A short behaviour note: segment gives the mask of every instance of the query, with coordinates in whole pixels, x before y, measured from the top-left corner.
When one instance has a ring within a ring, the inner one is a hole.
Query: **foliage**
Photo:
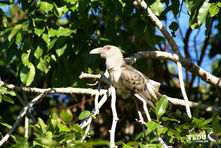
[[[102,145],[109,145],[109,141],[100,141],[92,142],[88,141],[88,142],[81,143],[81,139],[84,135],[84,130],[81,129],[78,124],[73,124],[72,126],[68,127],[66,125],[62,124],[60,119],[59,118],[56,114],[51,114],[47,122],[47,124],[40,118],[38,119],[38,123],[35,125],[31,125],[35,132],[34,135],[36,136],[33,140],[33,147],[84,147],[90,145],[90,147]],[[22,145],[28,147],[27,143],[27,139],[23,138],[16,143],[14,147],[18,148]]]
[[[94,83],[94,80],[82,80],[78,78],[81,72],[96,73],[104,73],[104,60],[88,54],[91,49],[108,44],[116,45],[121,48],[125,56],[144,50],[158,50],[171,52],[167,42],[147,16],[147,12],[138,6],[134,5],[133,0],[106,0],[102,1],[94,0],[63,0],[59,1],[45,0],[6,0],[0,2],[0,80],[19,86],[26,86],[42,88],[65,87],[85,87],[89,83]],[[80,143],[81,138],[84,134],[83,130],[79,128],[78,121],[87,118],[91,113],[84,110],[91,110],[94,104],[92,96],[75,94],[71,95],[54,94],[45,96],[30,109],[33,115],[38,118],[37,124],[33,124],[28,139],[24,137],[23,121],[4,146],[25,147],[68,147],[72,144],[77,147],[94,146],[107,146],[109,137],[108,131],[111,125],[112,116],[108,102],[102,107],[99,116],[94,119],[90,130],[90,134],[84,143]],[[161,147],[158,143],[155,134],[162,136],[169,145],[186,147],[217,146],[221,141],[208,141],[208,135],[211,131],[221,140],[221,133],[220,114],[206,112],[197,108],[192,109],[194,119],[190,119],[186,116],[184,107],[172,106],[165,97],[156,103],[156,109],[150,109],[152,121],[148,122],[145,136],[140,124],[135,121],[137,117],[136,110],[133,99],[123,99],[118,95],[117,106],[119,120],[116,133],[118,145],[125,148],[136,147],[146,147],[150,146]],[[208,60],[211,65],[211,74],[221,78],[221,61],[219,57],[221,45],[221,2],[214,0],[187,0],[183,1],[153,0],[145,1],[154,13],[165,25],[179,45],[180,50],[183,55],[204,68],[208,68]],[[141,59],[134,66],[151,78],[167,85],[168,87],[160,91],[168,96],[182,98],[177,77],[176,70],[170,62],[153,59]],[[14,92],[0,85],[0,132],[2,137],[10,130],[23,106],[19,103],[19,98],[26,98],[30,101],[34,97],[34,93],[27,93],[18,91]],[[221,105],[221,92],[219,88],[206,84],[193,75],[186,71],[185,76],[186,90],[191,101],[211,105]],[[197,142],[197,139],[188,139],[189,134],[191,138],[198,135],[206,135],[206,141]],[[182,27],[185,22],[187,20],[186,26]],[[66,140],[72,140],[69,144]],[[101,87],[106,88],[105,84]]]

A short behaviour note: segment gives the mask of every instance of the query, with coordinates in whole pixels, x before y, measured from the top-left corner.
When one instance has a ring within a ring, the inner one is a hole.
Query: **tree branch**
[[[142,7],[147,10],[148,16],[155,24],[159,29],[163,35],[164,35],[171,47],[174,52],[175,53],[181,58],[183,58],[181,54],[177,45],[166,29],[162,24],[160,21],[154,14],[149,7],[146,6],[148,5],[143,5],[143,7],[141,3],[141,7]],[[186,102],[186,108],[187,114],[189,117],[190,118],[192,117],[190,109],[188,103],[188,98],[185,90],[182,74],[182,67],[180,63],[180,61],[177,61],[178,74],[179,78],[180,85],[182,94],[184,99]],[[141,1],[145,4],[146,4],[145,1]]]
[[[40,88],[24,87],[19,87],[12,84],[8,84],[2,81],[0,81],[0,86],[3,86],[11,90],[18,91],[29,92],[33,93],[37,93],[41,94],[42,93],[51,94],[56,93],[67,94],[71,94],[75,93],[78,94],[82,94],[95,95],[97,92],[98,91],[90,88],[74,88],[70,87],[66,88],[48,88],[44,89]],[[104,95],[106,92],[106,90],[102,89],[101,88],[99,95]]]
[[[131,64],[136,62],[137,60],[142,58],[147,57],[155,58],[165,60],[170,60],[176,63],[178,62],[176,61],[180,61],[183,66],[184,67],[194,74],[198,76],[203,80],[208,83],[218,87],[221,88],[221,78],[214,76],[208,72],[204,70],[198,66],[191,62],[187,59],[183,58],[180,58],[178,55],[171,53],[160,51],[142,51],[144,52],[139,52],[134,54],[134,55],[130,57],[125,59],[126,62]]]
[[[201,104],[195,102],[189,101],[188,102],[190,107],[198,107],[200,109],[204,110],[208,112],[213,112],[211,111],[217,112],[221,112],[221,106],[216,106]],[[185,106],[185,104],[186,104],[184,100],[180,99],[167,96],[166,96],[171,103],[175,105]],[[134,57],[132,58],[127,58],[126,60],[127,62],[131,62],[131,63],[135,61],[136,61],[137,58],[135,58]],[[96,75],[95,73],[94,77],[93,77],[93,73],[92,75],[91,73],[89,78],[99,78],[98,77],[97,73]],[[171,59],[175,58],[173,56],[173,54],[167,53],[167,56],[171,58]],[[152,55],[156,56],[156,55],[155,51],[154,52],[152,51],[153,52],[146,51],[145,53],[155,53],[150,55]],[[162,55],[163,52],[160,52],[158,50],[157,53],[160,53]],[[137,57],[140,58],[141,58],[141,55],[143,54],[139,54],[140,57]],[[138,52],[140,53],[144,53],[145,52]],[[178,56],[174,54],[175,56],[176,57]],[[163,58],[165,58],[164,56]],[[87,78],[86,76],[85,78]]]
[[[204,75],[205,73],[205,71],[201,68],[193,63],[189,59],[185,59],[181,54],[177,45],[166,29],[162,24],[160,21],[154,14],[144,1],[141,2],[141,7],[147,10],[148,16],[154,23],[156,25],[167,40],[171,47],[175,54],[176,53],[178,55],[180,60],[177,62],[178,68],[178,73],[181,73],[182,71],[182,67],[180,70],[179,62],[180,62],[184,65],[182,62],[183,61],[185,61],[187,67],[189,66],[193,67],[193,65],[198,68],[195,71],[195,72],[198,71],[198,73],[202,73],[202,77],[201,78],[206,82],[210,80],[210,78],[209,78]],[[187,98],[188,100],[183,82],[180,84],[182,90],[182,94],[185,100],[187,105],[186,108],[188,108],[187,113],[191,110],[188,107]],[[216,85],[220,85],[221,87],[221,81],[219,78],[218,81]],[[180,76],[182,76],[182,74],[179,74],[180,83],[183,79]],[[188,115],[191,119],[191,115],[189,114]]]
[[[185,37],[183,41],[184,43],[184,50],[185,56],[187,59],[191,59],[191,57],[189,53],[189,41],[190,35],[192,31],[191,27],[190,26],[186,32],[186,33]],[[186,87],[189,88],[189,74],[187,68],[186,71]]]
[[[3,86],[11,90],[18,91],[22,91],[36,93],[40,93],[38,94],[45,93],[50,94],[54,93],[69,94],[77,93],[75,94],[84,94],[95,95],[97,92],[98,91],[90,88],[51,88],[43,89],[39,88],[23,87],[18,87],[12,84],[8,84],[3,82],[4,81],[0,81],[0,86]],[[149,57],[163,59],[168,59],[175,62],[176,60],[180,60],[179,59],[177,55],[165,52],[157,51],[147,51],[143,52],[139,52],[135,54],[132,57],[124,59],[128,62],[131,63],[137,62],[135,61],[137,60],[144,57]],[[219,106],[213,106],[209,105],[199,104],[195,102],[189,101],[190,107],[198,107],[201,109],[209,112],[214,111],[221,112],[221,107]],[[185,102],[183,100],[175,98],[174,98],[170,100],[174,105],[179,105],[184,106]],[[105,94],[109,92],[108,91],[104,89],[101,89],[99,95],[104,95],[107,97]],[[101,100],[99,103],[99,109],[101,105],[102,106],[106,99],[105,97],[105,99],[101,99]],[[91,75],[90,78],[97,78],[97,76],[93,77],[93,75]]]
[[[197,102],[187,101],[189,102],[189,106],[192,107],[198,107],[198,108],[208,112],[217,112],[221,113],[221,106],[216,106],[203,104],[195,103]],[[166,96],[171,103],[175,105],[185,106],[185,102],[183,100],[179,99]]]
[[[212,24],[211,24],[209,30],[208,34],[205,39],[204,42],[201,52],[200,57],[198,62],[197,60],[197,65],[199,65],[199,67],[202,63],[205,53],[209,43],[210,35],[211,37],[211,32]],[[190,88],[192,86],[196,76],[194,75],[193,75],[191,80],[190,83]],[[210,22],[213,23],[213,19],[212,22]]]

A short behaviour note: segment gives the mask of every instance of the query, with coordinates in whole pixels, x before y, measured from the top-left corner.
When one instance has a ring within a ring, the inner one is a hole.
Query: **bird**
[[[150,79],[142,73],[130,65],[127,64],[124,59],[123,55],[121,51],[118,47],[111,45],[104,45],[106,46],[96,48],[91,50],[89,54],[98,54],[103,58],[106,60],[105,63],[107,71],[109,75],[109,78],[114,87],[116,88],[118,93],[120,93],[123,97],[131,95],[131,93],[137,94],[144,99],[150,107],[155,108],[154,104],[162,95],[158,92],[161,84],[160,83]]]

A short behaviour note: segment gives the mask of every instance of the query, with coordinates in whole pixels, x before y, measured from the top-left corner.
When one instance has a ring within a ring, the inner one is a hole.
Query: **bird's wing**
[[[152,85],[152,81],[150,81],[150,79],[142,74],[142,73],[138,71],[131,66],[126,64],[123,64],[121,68],[121,79],[125,86],[131,91],[138,94],[139,95],[143,98],[146,99],[147,103],[151,106],[154,107],[153,103],[150,101],[155,101],[156,101],[157,97],[154,98],[154,100],[153,99],[153,95],[155,95],[154,91],[153,90],[155,86]],[[157,84],[155,85],[160,85],[158,84]],[[156,83],[158,83],[157,81]]]
[[[141,92],[146,90],[146,87],[145,80],[132,66],[128,65],[124,64],[126,65],[122,65],[121,70],[121,78],[126,87],[132,91],[136,93]]]

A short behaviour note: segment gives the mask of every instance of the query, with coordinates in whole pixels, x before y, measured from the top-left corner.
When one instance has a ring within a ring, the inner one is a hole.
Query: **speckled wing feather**
[[[146,100],[149,105],[154,108],[155,107],[152,102],[153,100],[154,102],[156,101],[152,99],[151,95],[149,91],[149,90],[153,88],[147,88],[147,83],[150,83],[148,78],[138,71],[131,66],[126,64],[125,64],[121,66],[121,79],[124,84],[127,88],[128,89],[133,92],[136,93]]]

